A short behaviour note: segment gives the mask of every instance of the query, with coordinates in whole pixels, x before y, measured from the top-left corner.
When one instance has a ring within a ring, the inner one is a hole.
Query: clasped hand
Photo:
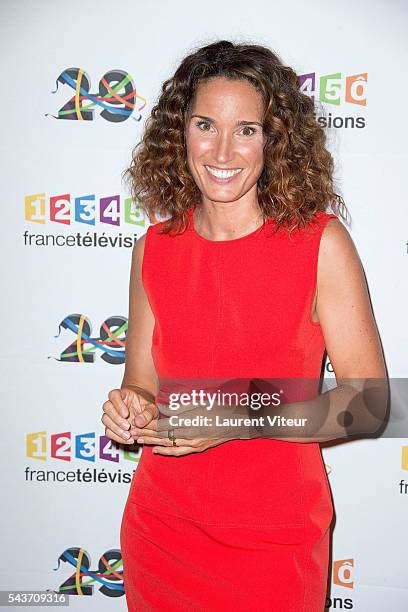
[[[191,404],[178,408],[176,413],[164,404],[149,404],[135,419],[130,431],[138,443],[149,444],[154,444],[153,453],[171,456],[180,456],[192,453],[202,452],[208,448],[216,446],[235,438],[233,430],[226,428],[222,436],[211,436],[211,432],[215,429],[205,425],[205,418],[209,416],[206,406],[195,407]],[[184,425],[193,419],[202,423],[195,425]],[[173,442],[168,436],[170,431],[177,444],[173,446]]]
[[[136,442],[140,444],[154,444],[153,452],[158,454],[176,456],[197,452],[201,452],[210,447],[218,445],[241,436],[237,436],[235,432],[230,433],[226,428],[222,430],[222,436],[216,435],[219,431],[191,427],[175,426],[170,424],[170,418],[175,413],[168,406],[156,403],[133,389],[125,387],[111,390],[108,395],[108,400],[104,402],[101,420],[105,428],[105,435],[111,439],[120,443],[130,445]],[[191,412],[191,417],[208,414],[206,408],[189,405],[181,407],[177,410],[178,415]],[[170,430],[176,441],[176,447],[173,442],[168,436]]]

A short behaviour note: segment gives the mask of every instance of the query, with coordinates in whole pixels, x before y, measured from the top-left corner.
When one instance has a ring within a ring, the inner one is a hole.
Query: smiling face
[[[262,172],[264,164],[263,148],[265,143],[262,125],[263,101],[260,93],[247,80],[234,80],[218,77],[198,85],[192,107],[190,111],[186,127],[187,158],[189,169],[204,198],[214,202],[232,202],[244,197],[256,199],[257,182]]]

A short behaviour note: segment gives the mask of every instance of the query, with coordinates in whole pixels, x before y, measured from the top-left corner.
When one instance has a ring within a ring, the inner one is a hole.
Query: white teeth
[[[229,178],[240,172],[243,169],[239,168],[231,170],[224,170],[216,169],[212,167],[209,166],[205,166],[208,171],[215,176],[222,179]]]

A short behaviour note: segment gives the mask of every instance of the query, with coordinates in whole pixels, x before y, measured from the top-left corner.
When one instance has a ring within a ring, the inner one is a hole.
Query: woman
[[[324,132],[313,115],[314,103],[299,90],[296,73],[265,47],[220,41],[197,50],[183,60],[173,77],[165,82],[127,174],[149,217],[170,213],[170,220],[151,225],[133,249],[130,284],[129,329],[126,344],[126,367],[121,389],[110,390],[102,419],[107,436],[122,443],[145,443],[130,489],[121,528],[124,581],[129,610],[229,610],[324,611],[333,505],[317,438],[217,436],[188,437],[160,427],[157,401],[161,380],[213,378],[278,377],[319,380],[325,345],[337,378],[385,378],[385,367],[360,260],[348,232],[337,217],[324,211],[329,202],[336,211],[345,205],[332,184],[333,161],[324,144]]]

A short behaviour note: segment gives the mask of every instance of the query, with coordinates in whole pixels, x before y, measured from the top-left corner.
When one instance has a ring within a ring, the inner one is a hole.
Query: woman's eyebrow
[[[257,121],[252,121],[240,120],[242,121],[238,121],[235,125],[235,127],[241,126],[252,125],[258,125],[261,127],[263,127],[262,123],[261,123]],[[195,117],[200,118],[213,123],[217,122],[213,119],[209,117],[201,115],[196,114],[192,114],[194,115],[191,115],[191,118]]]

